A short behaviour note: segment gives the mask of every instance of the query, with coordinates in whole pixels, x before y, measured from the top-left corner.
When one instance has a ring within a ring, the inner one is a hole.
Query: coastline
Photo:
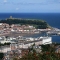
[[[13,37],[20,36],[30,36],[36,34],[41,34],[39,33],[11,33],[7,34],[0,34],[0,36],[8,36],[10,37],[15,36]]]

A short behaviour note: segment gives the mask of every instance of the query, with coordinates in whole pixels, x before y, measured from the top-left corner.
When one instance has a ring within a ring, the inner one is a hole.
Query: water
[[[60,43],[60,36],[50,36],[52,37],[52,41],[55,42]],[[35,34],[27,37],[34,37],[35,39],[35,37],[46,36],[43,34]],[[26,36],[25,35],[25,37],[26,37]]]
[[[53,27],[59,28],[60,30],[60,13],[0,13],[0,19],[5,19],[10,17],[11,16],[17,18],[22,18],[35,19],[39,19],[44,20],[50,25]],[[59,42],[60,44],[60,36],[52,36],[53,42]],[[39,34],[37,35],[33,35],[36,37],[37,36],[41,36]]]

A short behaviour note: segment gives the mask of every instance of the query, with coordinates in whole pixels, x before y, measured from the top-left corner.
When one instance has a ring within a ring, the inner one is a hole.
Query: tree
[[[0,53],[0,60],[4,57],[4,54],[2,53]]]

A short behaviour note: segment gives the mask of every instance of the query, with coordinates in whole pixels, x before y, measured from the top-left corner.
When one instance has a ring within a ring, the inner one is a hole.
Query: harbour
[[[60,1],[58,0],[50,0],[52,1],[48,0],[28,0],[30,1],[26,0],[17,0],[19,1],[15,0],[14,1],[12,0],[1,0],[0,3],[0,8],[1,6],[0,11],[0,60],[60,60],[60,6],[59,8],[60,4]]]

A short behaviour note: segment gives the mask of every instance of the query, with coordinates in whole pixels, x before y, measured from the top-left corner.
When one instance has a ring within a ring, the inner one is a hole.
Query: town
[[[23,57],[24,56],[26,55],[24,54],[28,54],[30,48],[31,50],[32,46],[33,48],[36,52],[41,53],[42,52],[42,48],[41,45],[49,45],[47,44],[51,45],[52,43],[52,37],[51,37],[47,35],[47,36],[33,37],[24,37],[26,36],[34,34],[41,34],[42,32],[46,32],[48,34],[50,33],[48,32],[55,31],[55,29],[49,29],[51,28],[43,29],[37,29],[32,25],[28,25],[27,23],[27,25],[13,24],[10,25],[6,23],[0,23],[0,53],[3,53],[4,55],[3,60],[12,60],[13,58],[18,56],[18,59]],[[59,52],[59,50],[55,51],[58,52]],[[56,32],[59,32],[60,30],[58,31]],[[30,52],[31,52],[31,51],[30,50]],[[15,54],[17,55],[14,55]]]
[[[7,35],[13,35],[18,34],[16,35],[24,34],[32,34],[41,33],[41,31],[50,31],[52,29],[47,28],[49,29],[36,29],[34,26],[30,25],[26,25],[14,24],[10,25],[6,23],[0,23],[0,35],[4,35],[2,36]],[[20,33],[21,34],[19,34],[19,33]]]
[[[41,36],[36,38],[30,37],[23,37],[26,35],[36,34],[40,34],[42,32],[48,32],[53,30],[51,29],[36,29],[34,26],[30,25],[24,25],[14,24],[10,25],[6,23],[0,23],[0,53],[3,53],[4,55],[4,56],[3,60],[11,60],[15,57],[14,54],[14,53],[18,55],[16,56],[20,56],[17,58],[23,58],[21,57],[26,56],[24,55],[28,53],[30,48],[32,48],[32,45],[34,50],[35,48],[36,52],[41,53],[42,49],[43,48],[39,45],[45,45],[52,44],[52,37],[46,36]],[[33,47],[33,45],[34,45],[34,46]]]
[[[43,36],[35,38],[31,37],[24,37],[24,35],[37,34],[42,32],[40,31],[48,31],[51,29],[37,29],[33,26],[29,25],[24,25],[14,24],[10,25],[5,23],[0,23],[0,46],[1,44],[0,48],[0,52],[3,53],[4,53],[5,57],[5,58],[3,59],[8,60],[12,58],[12,55],[10,58],[11,51],[13,54],[14,51],[18,52],[18,55],[20,52],[20,55],[18,56],[23,57],[21,56],[25,54],[21,52],[25,50],[26,52],[28,49],[29,48],[34,44],[39,47],[39,45],[53,44],[52,43],[52,37],[47,37],[49,36],[45,37],[41,37]],[[9,54],[8,55],[8,53],[9,53]],[[7,58],[7,56],[8,56],[8,57]]]

